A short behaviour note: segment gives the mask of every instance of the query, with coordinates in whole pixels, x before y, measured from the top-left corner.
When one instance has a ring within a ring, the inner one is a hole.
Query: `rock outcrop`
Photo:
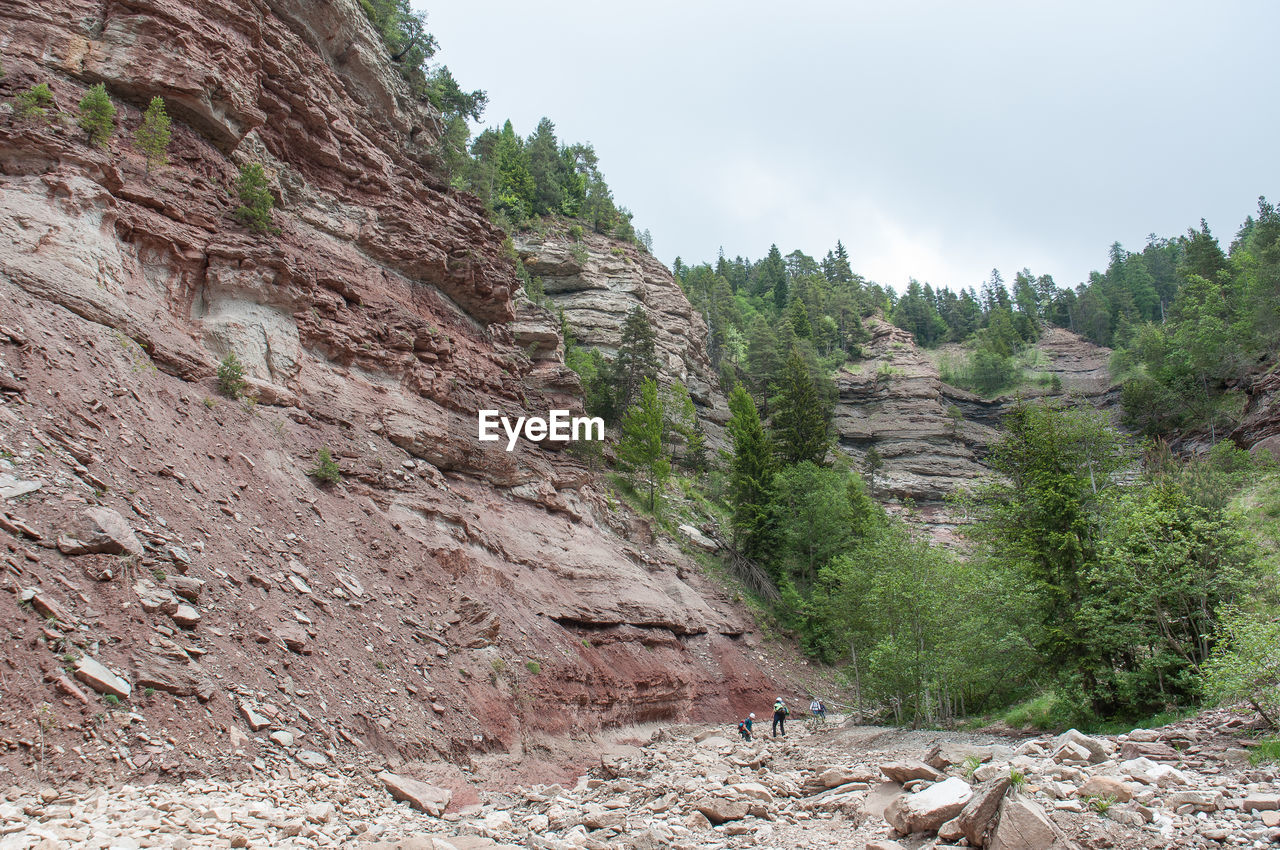
[[[622,326],[628,313],[638,305],[644,309],[654,329],[662,382],[680,381],[688,388],[711,446],[723,447],[723,427],[729,417],[726,398],[706,353],[708,332],[702,317],[694,310],[667,267],[638,246],[588,232],[574,239],[562,225],[549,225],[545,231],[516,234],[515,247],[528,273],[538,279],[552,309],[560,311],[579,342],[613,358],[619,347]]]
[[[42,122],[0,112],[0,465],[12,483],[0,526],[8,551],[3,588],[59,588],[67,615],[47,620],[32,607],[0,604],[0,624],[26,639],[5,658],[52,708],[51,726],[84,756],[41,766],[79,776],[192,775],[245,770],[275,741],[287,740],[315,764],[351,749],[395,760],[518,751],[531,736],[595,730],[607,724],[739,713],[766,702],[778,686],[757,667],[749,619],[672,544],[654,541],[599,493],[586,466],[552,444],[521,442],[516,451],[477,441],[477,409],[519,416],[581,406],[579,387],[542,312],[516,314],[514,262],[476,200],[452,191],[430,170],[437,117],[409,96],[355,0],[147,0],[125,4],[61,1],[0,9],[1,97],[47,82],[61,111],[71,112],[90,83],[104,82],[121,111],[110,147],[90,148],[69,117]],[[182,728],[183,744],[144,749],[95,733],[70,737],[99,708],[58,689],[70,663],[91,686],[126,690],[87,670],[136,668],[137,729],[162,742],[161,727]],[[235,222],[230,187],[243,163],[262,162],[271,180],[278,234],[253,234]],[[151,96],[164,96],[175,119],[168,166],[149,169],[128,140]],[[29,702],[0,706],[5,768],[34,771],[35,755],[11,742],[38,732]],[[213,375],[228,352],[243,362],[249,400],[221,397]],[[320,448],[331,450],[343,480],[326,486],[310,477]],[[638,282],[658,278],[661,265],[636,253]],[[702,350],[696,324],[682,349],[667,335],[663,352]],[[238,706],[251,704],[262,725],[247,737]],[[654,283],[647,303],[673,312],[678,288],[664,301]],[[711,385],[689,380],[709,411],[716,408]],[[171,642],[157,657],[153,636]]]
[[[835,375],[838,397],[834,415],[839,449],[853,457],[859,468],[865,470],[868,451],[874,447],[882,463],[871,476],[875,496],[895,504],[910,499],[917,509],[914,517],[946,540],[954,523],[943,502],[956,489],[969,487],[990,472],[984,460],[998,434],[1001,419],[1017,398],[1005,395],[990,400],[942,382],[935,354],[919,349],[910,333],[874,317],[865,322],[871,339],[863,346],[867,358],[841,370]],[[1102,408],[1115,403],[1107,368],[1108,352],[1060,328],[1048,327],[1037,345],[1042,362],[1036,369],[1050,378],[1057,375],[1063,391]],[[1030,388],[1026,395],[1046,395],[1047,388]]]

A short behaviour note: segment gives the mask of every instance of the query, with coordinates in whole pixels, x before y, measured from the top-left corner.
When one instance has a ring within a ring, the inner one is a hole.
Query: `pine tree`
[[[735,543],[747,558],[760,558],[768,549],[769,527],[772,482],[777,466],[770,441],[762,425],[753,399],[742,384],[738,384],[730,395],[729,406],[732,415],[726,427],[733,449],[729,472],[730,499],[733,509],[732,523]]]
[[[167,163],[167,152],[171,139],[171,122],[165,108],[164,101],[160,96],[152,97],[141,124],[135,133],[135,143],[146,159],[148,174],[153,166],[161,166]]]
[[[643,380],[656,378],[660,368],[656,354],[656,336],[643,307],[637,305],[628,313],[621,330],[618,353],[613,365],[616,385],[616,410],[625,411],[635,401]]]
[[[775,400],[771,429],[780,461],[788,465],[809,461],[819,465],[823,464],[830,442],[830,407],[822,396],[810,366],[797,348],[792,348],[783,370],[779,395]]]
[[[664,444],[664,410],[658,395],[657,384],[652,378],[646,378],[641,385],[639,402],[627,410],[623,418],[621,439],[617,451],[618,458],[623,467],[638,477],[640,483],[647,483],[649,491],[649,508],[656,512],[658,508],[660,490],[670,475],[671,467],[669,455]]]
[[[104,84],[100,83],[91,87],[79,103],[79,117],[77,123],[80,128],[86,132],[88,144],[106,148],[115,128],[114,121],[116,110],[107,93]]]
[[[47,83],[39,83],[20,93],[15,98],[15,111],[19,117],[32,119],[38,121],[47,121],[49,110],[54,106],[54,99],[52,91]]]
[[[276,231],[272,223],[272,211],[274,203],[264,171],[260,163],[250,163],[241,167],[237,185],[237,191],[241,204],[233,214],[235,218],[250,229],[260,233],[268,233]]]

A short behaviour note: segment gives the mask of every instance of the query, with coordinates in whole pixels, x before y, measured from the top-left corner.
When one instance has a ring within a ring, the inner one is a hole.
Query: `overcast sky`
[[[438,55],[464,86],[489,92],[486,127],[510,118],[525,137],[544,114],[555,122],[561,140],[592,142],[616,199],[653,235],[655,254],[665,262],[714,260],[718,249],[758,259],[775,241],[784,254],[798,248],[819,258],[842,238],[857,272],[900,289],[909,277],[954,288],[978,284],[997,266],[1008,280],[1022,266],[1071,286],[1105,264],[1110,242],[1140,251],[1149,233],[1175,236],[1205,217],[1225,246],[1261,194],[1280,196],[1275,46],[1280,30],[1280,2],[1193,2],[1010,2],[753,2],[529,0],[413,0],[443,48]]]

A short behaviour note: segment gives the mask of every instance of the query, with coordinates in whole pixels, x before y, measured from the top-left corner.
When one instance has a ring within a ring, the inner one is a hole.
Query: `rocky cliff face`
[[[776,685],[754,664],[748,622],[681,554],[605,504],[586,469],[567,455],[525,442],[514,453],[476,439],[477,408],[518,415],[580,405],[576,376],[564,368],[542,315],[514,313],[514,264],[475,201],[443,187],[428,169],[436,118],[408,98],[354,0],[141,0],[124,4],[63,1],[0,7],[4,97],[44,81],[67,112],[99,80],[122,106],[117,136],[106,151],[88,147],[69,117],[41,123],[0,114],[0,475],[5,699],[0,702],[0,765],[20,775],[143,777],[325,764],[371,754],[384,761],[447,758],[462,765],[484,753],[516,751],[539,735],[589,731],[608,723],[733,714],[768,702]],[[278,235],[253,235],[233,222],[230,189],[240,163],[264,162],[277,200]],[[149,172],[127,138],[151,95],[165,96],[176,119],[169,166]],[[619,259],[591,240],[592,262],[660,312],[677,309],[659,296],[657,263],[638,256]],[[243,360],[251,403],[220,397],[212,375],[229,351]],[[664,351],[699,367],[697,329],[688,322],[664,335]],[[91,661],[120,676],[133,718],[122,726],[99,694],[118,688]],[[334,452],[344,481],[324,488],[308,476],[322,446]],[[716,409],[710,388],[689,381],[707,409]]]
[[[876,318],[866,323],[871,339],[864,347],[868,357],[855,368],[844,368],[835,376],[839,396],[834,415],[839,447],[864,467],[868,451],[874,447],[883,462],[872,478],[876,496],[896,502],[911,499],[918,510],[917,517],[945,538],[953,524],[943,500],[957,489],[970,487],[990,471],[983,460],[998,435],[999,421],[1016,398],[1009,396],[986,399],[942,382],[935,360],[915,346],[912,334]],[[1047,328],[1038,344],[1043,359],[1042,372],[1059,377],[1064,391],[1102,407],[1113,402],[1107,364],[1108,352],[1060,328]],[[1043,395],[1043,388],[1027,392]]]
[[[662,370],[660,379],[667,382],[678,380],[688,388],[712,448],[723,447],[723,427],[729,418],[727,403],[716,373],[707,356],[707,328],[701,316],[693,309],[669,270],[653,256],[635,246],[589,232],[574,240],[563,227],[553,226],[544,233],[529,232],[516,235],[515,246],[528,273],[539,279],[553,309],[560,310],[579,341],[613,358],[619,346],[621,328],[628,313],[637,306],[644,308],[655,331],[657,352]]]

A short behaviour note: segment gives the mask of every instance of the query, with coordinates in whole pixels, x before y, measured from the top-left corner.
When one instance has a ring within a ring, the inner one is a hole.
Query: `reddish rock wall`
[[[37,769],[38,716],[53,718],[45,733],[63,752],[42,768],[66,776],[126,778],[246,770],[255,757],[290,760],[301,747],[335,760],[360,756],[468,760],[473,753],[516,750],[534,737],[643,720],[720,719],[769,703],[776,687],[743,650],[756,641],[743,614],[670,545],[627,540],[634,523],[605,505],[587,468],[562,452],[477,443],[475,411],[482,406],[515,415],[581,405],[576,377],[553,355],[532,360],[512,335],[514,263],[473,199],[448,191],[428,169],[436,118],[409,100],[353,0],[86,1],[0,7],[1,97],[46,81],[66,114],[92,82],[104,81],[122,111],[110,149],[89,148],[69,117],[43,124],[0,113],[0,478],[40,483],[39,490],[2,505],[0,626],[8,630],[0,705],[0,760],[22,778]],[[118,728],[96,693],[62,679],[64,664],[90,655],[131,680],[167,674],[172,688],[129,697],[139,719]],[[55,541],[88,505],[114,508],[147,547],[143,557],[61,554]],[[253,235],[233,221],[231,188],[240,163],[265,164],[276,196],[278,235]],[[165,96],[176,119],[169,166],[149,173],[128,139],[151,95]],[[228,351],[242,358],[254,405],[219,397],[212,375]],[[203,581],[194,629],[179,627],[175,582],[176,573]],[[334,451],[345,480],[323,489],[307,476],[322,446]],[[55,623],[21,600],[29,587],[63,607]],[[247,740],[242,703],[265,716],[271,726]],[[296,732],[294,749],[265,741],[269,729]]]

